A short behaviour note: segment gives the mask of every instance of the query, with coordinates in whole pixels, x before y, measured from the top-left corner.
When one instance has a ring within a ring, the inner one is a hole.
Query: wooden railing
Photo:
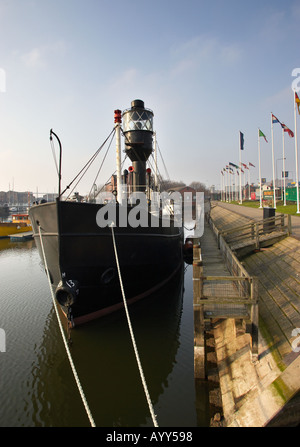
[[[252,358],[254,362],[258,359],[258,281],[256,277],[250,276],[231,248],[238,243],[253,244],[255,248],[259,248],[264,238],[288,236],[291,232],[291,221],[290,216],[281,214],[259,221],[252,221],[247,224],[221,231],[216,226],[207,211],[206,218],[218,241],[218,245],[229,272],[229,276],[209,276],[204,274],[200,243],[200,239],[194,238],[193,258],[194,332],[194,346],[195,378],[205,378],[205,320],[213,318],[231,318],[247,320],[248,328],[252,341]]]
[[[291,232],[291,215],[280,214],[275,216],[258,221],[252,221],[247,224],[229,229],[221,230],[215,227],[214,230],[218,238],[218,244],[220,248],[220,237],[222,236],[225,241],[230,245],[233,246],[237,244],[249,243],[254,243],[256,249],[259,249],[261,242],[272,237],[288,236]]]
[[[234,318],[247,320],[248,324],[248,328],[252,339],[252,357],[255,362],[258,357],[258,283],[256,277],[251,277],[235,256],[226,242],[220,234],[219,240],[220,244],[220,248],[231,276],[204,276],[201,249],[199,240],[194,239],[193,261],[194,329],[194,340],[195,378],[197,370],[198,378],[204,378],[205,372],[204,356],[205,348],[205,319],[216,318]],[[215,225],[211,221],[212,228]]]

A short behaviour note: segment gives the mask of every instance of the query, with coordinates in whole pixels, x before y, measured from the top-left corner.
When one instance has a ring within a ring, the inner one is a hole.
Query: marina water
[[[89,426],[89,421],[79,394],[63,343],[51,297],[48,282],[34,241],[12,243],[9,239],[0,239],[0,326],[5,332],[6,352],[0,352],[0,390],[1,394],[0,427],[62,427]],[[192,266],[184,264],[181,274],[161,291],[129,307],[131,321],[148,389],[160,427],[193,427],[209,425],[208,391],[206,386],[197,391],[197,402],[194,382]],[[129,332],[125,311],[121,310],[115,314],[73,329],[71,353],[88,403],[96,425],[100,427],[149,427],[153,425],[140,377]]]

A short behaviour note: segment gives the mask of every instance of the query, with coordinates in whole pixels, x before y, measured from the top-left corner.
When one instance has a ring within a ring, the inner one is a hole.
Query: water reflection
[[[124,310],[112,315],[76,328],[72,332],[72,356],[96,424],[102,426],[138,426],[151,424],[148,407],[140,377]],[[183,293],[183,269],[179,273],[169,287],[129,308],[130,317],[145,377],[153,404],[157,403],[159,397],[168,386],[168,378],[172,372],[179,343],[179,332]],[[68,400],[77,404],[78,391],[71,386],[74,396],[70,397],[69,385],[75,380],[70,378],[68,369],[63,361],[54,372],[52,365],[58,360],[52,355],[58,348],[59,335],[56,328],[56,317],[52,311],[46,324],[41,346],[37,350],[38,365],[33,366],[39,370],[43,380],[38,384],[45,389],[40,389],[38,394],[45,397],[44,407],[47,403],[53,425],[85,425],[89,423],[85,415],[83,418],[74,417],[74,404],[69,408]],[[51,396],[53,388],[58,389],[53,382],[55,375],[65,394],[57,399],[56,395]],[[44,359],[47,352],[52,353],[50,363]],[[78,414],[82,415],[83,410],[78,408]],[[57,340],[52,336],[56,332]]]
[[[8,240],[0,240],[0,270],[1,280],[0,303],[1,308],[0,327],[5,329],[7,337],[7,352],[0,356],[0,383],[2,400],[0,408],[0,426],[30,426],[61,427],[90,426],[68,361],[52,303],[47,279],[33,241],[22,243],[12,243]],[[159,426],[178,427],[204,425],[197,419],[193,367],[192,265],[185,272],[181,270],[176,278],[157,293],[128,308],[144,373]],[[73,345],[71,351],[86,397],[97,426],[116,427],[137,426],[153,426],[140,377],[129,332],[125,311],[116,313],[72,330]]]

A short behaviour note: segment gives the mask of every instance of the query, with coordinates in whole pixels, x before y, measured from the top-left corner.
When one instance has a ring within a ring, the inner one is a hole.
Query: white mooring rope
[[[136,357],[141,378],[146,396],[153,423],[155,427],[159,427],[157,423],[156,418],[148,390],[147,386],[142,367],[139,356],[131,323],[129,314],[125,295],[123,285],[120,269],[117,250],[114,233],[113,226],[114,228],[114,222],[110,225],[112,233],[113,243],[118,272],[119,278],[123,299],[126,314],[130,333]]]
[[[41,245],[46,271],[47,276],[50,288],[52,298],[57,317],[58,322],[61,332],[64,343],[70,363],[80,395],[84,405],[87,414],[92,427],[96,427],[95,423],[92,416],[86,399],[74,364],[72,358],[66,338],[63,329],[59,316],[58,310],[54,295],[51,284],[51,282],[47,262],[44,249],[41,230],[41,228],[39,225],[39,232]]]

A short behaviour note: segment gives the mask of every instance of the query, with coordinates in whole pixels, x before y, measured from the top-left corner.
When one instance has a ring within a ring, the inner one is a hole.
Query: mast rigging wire
[[[113,135],[107,149],[102,161],[102,162],[99,168],[93,183],[90,191],[88,197],[90,197],[93,187],[96,182],[100,172],[103,166],[105,160],[107,156],[109,150],[111,146],[114,136],[115,135]]]
[[[88,161],[84,166],[63,191],[60,195],[59,198],[66,192],[66,190],[70,188],[70,187],[81,174],[80,180],[78,181],[80,181],[87,171],[98,155],[101,150],[114,132],[115,132],[115,128],[114,127],[108,136],[103,143],[94,154]],[[77,186],[78,182],[77,183],[73,189]],[[69,197],[70,193],[68,196]]]
[[[66,337],[60,320],[57,306],[52,288],[51,281],[44,248],[41,229],[41,227],[39,224],[39,233],[41,245],[45,268],[47,276],[51,294],[55,310],[59,326],[65,347],[69,360],[74,377],[82,400],[87,414],[92,427],[96,427],[94,420],[91,413],[82,387],[72,358]]]

